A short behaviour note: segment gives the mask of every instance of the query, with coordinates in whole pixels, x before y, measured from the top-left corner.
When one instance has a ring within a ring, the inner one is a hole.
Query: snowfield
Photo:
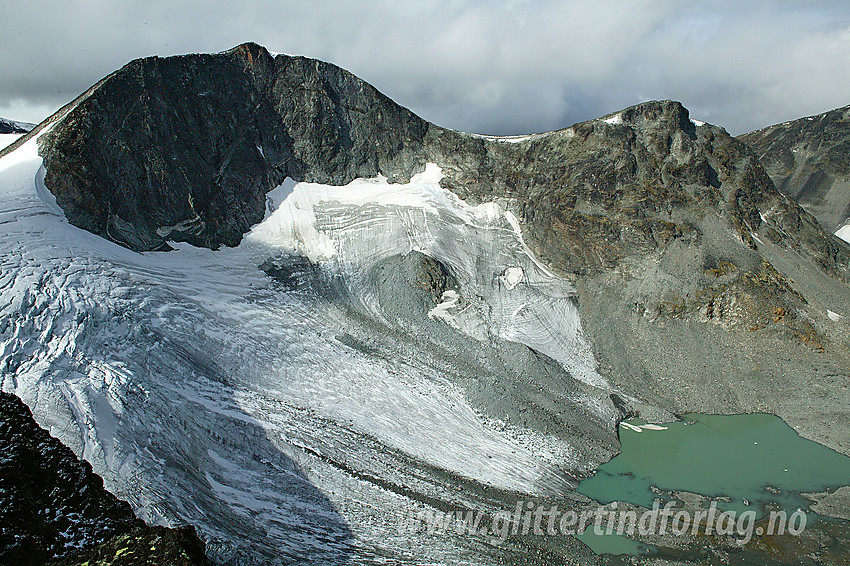
[[[18,133],[13,133],[9,134],[0,134],[0,149],[3,149],[15,142],[19,138],[26,134]]]
[[[269,193],[267,218],[249,232],[239,247],[214,251],[174,243],[175,252],[136,253],[68,224],[44,183],[35,138],[0,160],[0,377],[3,389],[20,395],[40,423],[92,464],[114,494],[129,501],[144,520],[196,525],[215,558],[242,564],[314,560],[324,563],[378,563],[390,556],[410,562],[486,563],[498,554],[484,542],[403,531],[399,523],[424,506],[440,503],[496,506],[488,492],[559,496],[572,486],[563,470],[595,467],[571,439],[520,425],[500,415],[514,411],[510,394],[500,397],[490,389],[506,381],[519,392],[538,388],[560,406],[574,406],[613,430],[615,416],[606,404],[609,392],[582,332],[572,286],[537,263],[523,242],[516,218],[492,203],[471,207],[440,186],[441,171],[433,164],[405,185],[390,185],[385,178],[361,179],[341,188],[289,181]],[[441,261],[458,282],[427,310],[388,302],[376,274],[390,261],[416,251]],[[495,354],[504,343],[525,344],[558,364],[546,374],[554,385],[535,385]],[[307,265],[297,280],[276,278],[264,265],[286,266],[292,257]]]
[[[850,242],[850,224],[844,224],[835,232],[835,236],[847,242]]]

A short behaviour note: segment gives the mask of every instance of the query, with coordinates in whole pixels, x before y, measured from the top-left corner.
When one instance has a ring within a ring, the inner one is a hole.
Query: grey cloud
[[[452,128],[504,135],[555,129],[651,98],[681,99],[696,117],[723,125],[735,133],[850,103],[850,7],[843,1],[729,1],[680,2],[672,0],[522,1],[428,0],[420,2],[367,1],[317,2],[160,2],[134,3],[89,1],[4,3],[0,10],[0,34],[5,44],[0,56],[0,115],[36,121],[127,61],[140,56],[220,51],[245,41],[256,41],[275,51],[302,54],[334,62],[354,72],[426,118]]]

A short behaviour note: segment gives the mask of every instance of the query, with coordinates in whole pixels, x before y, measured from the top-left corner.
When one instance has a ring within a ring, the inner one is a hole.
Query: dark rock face
[[[779,189],[802,205],[807,211],[814,215],[827,231],[833,232],[850,217],[850,105],[815,116],[804,118],[772,126],[743,135],[739,137],[756,151],[764,168]]]
[[[247,44],[221,54],[135,60],[112,75],[68,113],[44,140],[43,151],[48,172],[46,182],[72,223],[138,250],[162,249],[166,240],[187,241],[203,247],[235,246],[249,227],[263,218],[266,193],[286,177],[340,185],[359,176],[374,176],[380,171],[413,172],[420,164],[407,161],[420,145],[429,125],[348,72],[329,64],[300,57],[273,57],[259,45]]]
[[[160,528],[152,529],[136,518],[130,506],[104,489],[102,479],[93,472],[89,464],[76,458],[72,451],[36,424],[29,409],[14,395],[0,391],[0,562],[7,564],[43,564],[54,558],[63,558],[63,564],[83,563],[77,552],[99,552],[102,547],[116,544],[113,539],[128,540],[141,537],[183,540],[187,548],[201,549],[194,556],[194,562],[164,560],[145,563],[176,564],[205,564],[203,545],[191,529],[182,531]],[[140,545],[136,552],[137,559],[146,548]]]

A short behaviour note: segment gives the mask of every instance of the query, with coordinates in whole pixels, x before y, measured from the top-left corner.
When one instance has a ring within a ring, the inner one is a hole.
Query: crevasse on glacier
[[[612,435],[616,413],[582,334],[572,286],[537,262],[523,242],[516,218],[492,203],[471,207],[440,186],[441,170],[432,164],[406,184],[390,184],[384,178],[358,180],[344,187],[288,182],[270,193],[267,218],[248,233],[239,247],[214,251],[175,243],[176,252],[136,253],[69,225],[45,188],[34,139],[0,160],[0,248],[0,355],[3,389],[17,393],[33,410],[39,422],[90,462],[115,494],[130,501],[141,517],[155,522],[196,524],[216,558],[242,563],[314,559],[361,562],[397,553],[427,561],[486,562],[479,543],[399,530],[400,521],[423,506],[463,504],[498,508],[501,493],[558,496],[572,487],[567,472],[592,468],[606,450],[597,439]],[[433,258],[451,275],[452,287],[431,301],[404,276],[413,256]],[[294,284],[262,266],[304,265]]]

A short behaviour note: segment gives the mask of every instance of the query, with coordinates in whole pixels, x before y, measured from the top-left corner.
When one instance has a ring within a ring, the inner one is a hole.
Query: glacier
[[[523,240],[517,218],[494,202],[471,206],[438,184],[443,174],[434,163],[403,185],[380,177],[334,186],[288,181],[269,193],[266,218],[247,233],[238,247],[214,251],[173,242],[174,251],[137,253],[70,225],[43,182],[44,173],[35,137],[0,159],[0,383],[28,403],[38,422],[93,465],[113,493],[130,502],[141,518],[158,524],[196,524],[214,558],[227,563],[379,563],[391,558],[411,563],[496,563],[505,552],[490,541],[406,531],[398,526],[419,508],[463,506],[498,510],[519,497],[570,497],[576,476],[590,471],[617,451],[615,428],[620,415],[611,401],[612,387],[599,375],[591,348],[582,333],[573,286],[536,260]],[[429,303],[426,290],[410,284],[421,258],[430,258],[450,273],[450,287]],[[197,218],[160,230],[190,229]]]

